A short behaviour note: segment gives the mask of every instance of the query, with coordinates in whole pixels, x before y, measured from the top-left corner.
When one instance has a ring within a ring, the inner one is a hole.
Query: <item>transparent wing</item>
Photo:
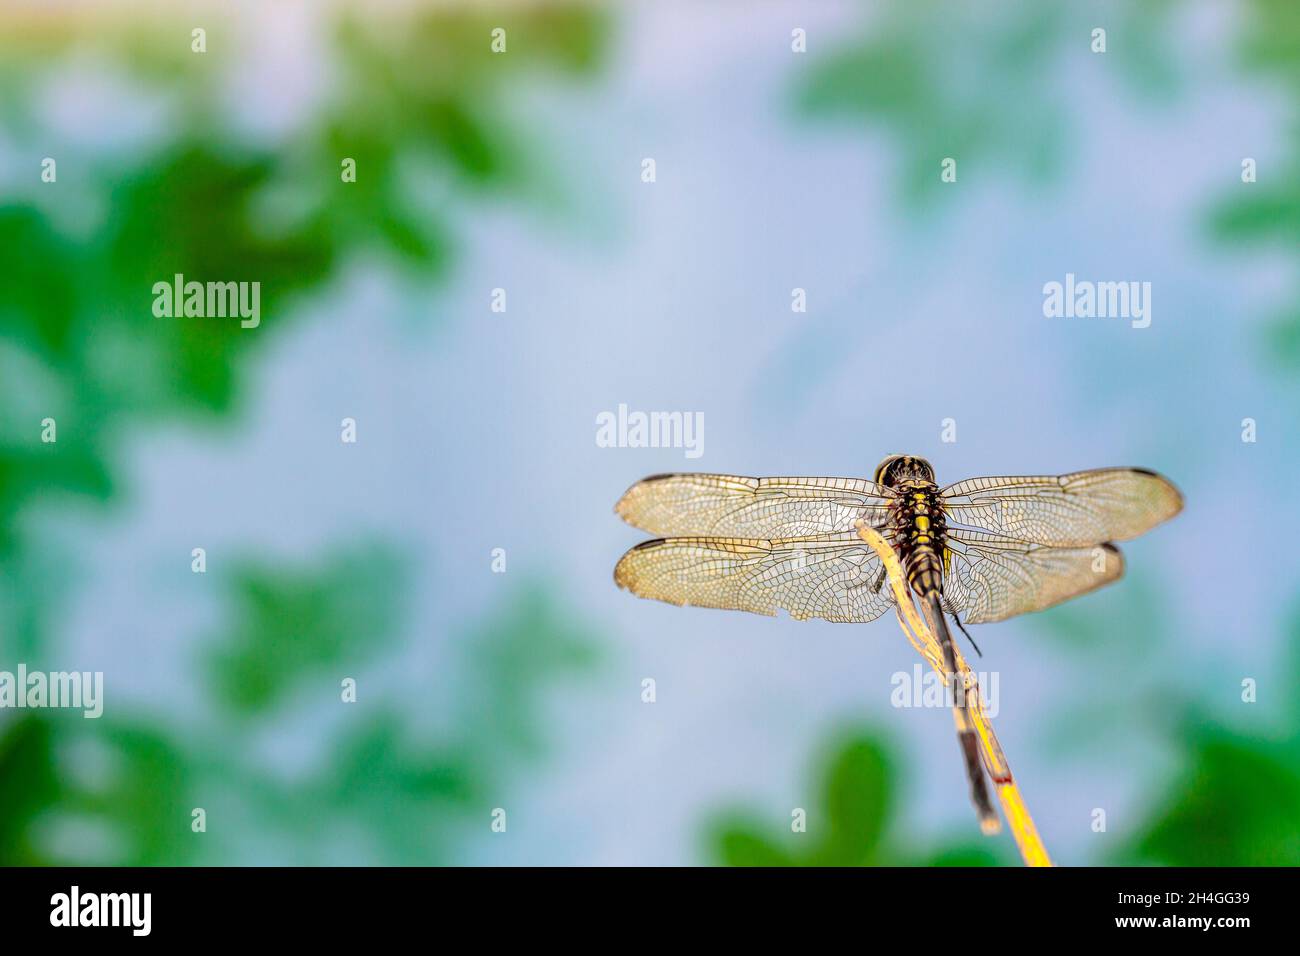
[[[968,479],[949,486],[941,494],[950,524],[971,525],[1027,542],[1058,547],[1080,547],[1110,541],[1131,539],[1177,514],[1182,508],[1182,495],[1166,478],[1144,469],[1116,468],[1091,470],[1058,476],[986,477]]]
[[[1118,548],[1108,543],[1079,547],[1052,547],[979,531],[951,528],[947,536],[950,560],[943,584],[945,604],[959,615],[963,623],[988,623],[1043,609],[1098,588],[1121,577],[1125,564]]]
[[[637,595],[679,605],[734,609],[772,615],[782,607],[798,620],[816,617],[835,622],[864,622],[874,620],[894,603],[890,587],[882,580],[880,558],[853,532],[774,540],[713,537],[681,537],[647,541],[626,552],[615,569],[615,583]]]
[[[650,477],[633,485],[616,505],[616,512],[632,525],[657,535],[712,535],[768,539],[851,531],[857,519],[877,526],[884,521],[889,502],[897,498],[894,492],[867,480],[840,478],[757,478],[709,474],[670,474]]]

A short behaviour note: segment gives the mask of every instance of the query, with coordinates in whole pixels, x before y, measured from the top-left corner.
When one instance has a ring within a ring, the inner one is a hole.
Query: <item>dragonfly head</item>
[[[888,487],[895,487],[900,483],[907,480],[916,480],[934,483],[935,478],[933,469],[929,462],[923,458],[904,455],[890,455],[877,466],[874,477],[875,483]]]

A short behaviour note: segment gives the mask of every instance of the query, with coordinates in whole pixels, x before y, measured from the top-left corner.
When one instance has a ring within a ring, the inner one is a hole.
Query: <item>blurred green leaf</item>
[[[998,14],[952,2],[924,2],[883,6],[859,39],[817,59],[796,100],[801,111],[811,116],[851,118],[887,131],[900,149],[900,194],[911,211],[923,208],[945,196],[939,163],[946,156],[960,159],[960,176],[984,179],[1006,170],[1028,182],[1041,183],[1055,177],[1066,162],[1074,130],[1065,122],[1072,94],[1060,81],[1063,61],[1087,58],[1093,20],[1068,6],[1028,1],[1000,4]],[[1124,76],[1132,89],[1167,96],[1179,83],[1166,37],[1170,2],[1118,6],[1112,11],[1111,38],[1104,64]]]
[[[805,833],[793,833],[790,820],[771,828],[749,812],[735,810],[716,816],[707,827],[705,839],[709,857],[729,866],[900,866],[929,865],[982,866],[1004,862],[997,848],[961,843],[938,849],[923,848],[901,831],[895,818],[898,799],[897,764],[879,736],[865,728],[836,733],[830,739],[819,775],[820,813],[808,812]]]
[[[1293,745],[1281,746],[1229,734],[1217,727],[1188,727],[1187,769],[1171,782],[1152,816],[1122,854],[1121,861],[1172,866],[1300,866],[1300,773],[1297,768],[1300,749]]]
[[[5,725],[0,739],[0,815],[0,865],[89,865],[109,863],[132,866],[188,863],[198,850],[191,828],[190,771],[179,749],[158,732],[139,725],[120,723],[107,716],[86,722],[80,713],[29,713]],[[79,826],[70,839],[61,837],[60,827]],[[102,837],[102,847],[87,837],[86,826]]]
[[[1282,184],[1271,188],[1260,183],[1244,184],[1242,188],[1249,192],[1248,198],[1236,199],[1218,209],[1211,220],[1211,228],[1218,239],[1230,242],[1281,240],[1288,243],[1300,241],[1300,190],[1297,186],[1297,172],[1282,175]]]
[[[443,281],[458,234],[445,183],[457,184],[457,203],[543,188],[527,148],[543,130],[524,129],[507,106],[506,94],[539,69],[581,75],[596,67],[606,34],[605,17],[582,3],[466,10],[431,7],[347,13],[328,35],[331,83],[291,129],[256,135],[236,126],[225,96],[233,62],[219,51],[194,59],[184,21],[0,14],[0,140],[29,151],[59,143],[39,95],[63,62],[95,62],[166,109],[164,139],[100,153],[86,146],[73,170],[61,162],[59,190],[9,191],[0,202],[0,514],[0,650],[29,660],[48,656],[57,604],[72,582],[67,559],[25,528],[25,515],[58,493],[110,502],[122,491],[114,451],[135,430],[180,418],[229,419],[238,408],[249,356],[310,311],[300,307],[363,256],[409,269],[421,283]],[[472,652],[450,662],[463,700],[450,730],[431,740],[410,714],[358,709],[354,723],[323,743],[329,765],[288,773],[257,749],[280,729],[278,705],[288,694],[328,675],[329,698],[337,700],[335,673],[344,661],[369,660],[394,644],[409,582],[396,550],[377,543],[336,554],[312,568],[250,559],[229,578],[228,628],[204,658],[202,681],[219,715],[243,717],[239,735],[141,714],[157,726],[42,714],[0,724],[0,862],[163,863],[356,859],[348,840],[370,842],[382,861],[448,862],[487,793],[505,788],[523,756],[543,752],[538,716],[546,683],[593,660],[588,633],[536,586],[483,626]],[[230,320],[153,317],[152,287],[179,272],[188,279],[261,282],[263,326],[253,332]],[[69,833],[102,837],[101,859],[68,854]],[[208,834],[190,832],[191,800],[214,811]],[[491,55],[488,31],[500,23],[509,29],[510,56]],[[39,442],[40,417],[58,420],[58,443]],[[341,182],[340,162],[357,159],[357,182]],[[218,14],[208,26],[218,41],[231,22]],[[88,744],[99,758],[65,755]]]
[[[737,867],[789,867],[799,865],[794,857],[763,835],[765,824],[752,820],[747,820],[737,813],[714,837],[718,859],[725,865]]]
[[[0,780],[6,784],[0,787],[0,866],[26,866],[48,864],[49,860],[35,844],[30,829],[32,820],[58,801],[61,788],[60,778],[52,753],[53,728],[44,715],[30,712],[19,719],[7,721],[0,729]]]
[[[1235,727],[1196,706],[1184,706],[1178,732],[1183,757],[1181,771],[1164,785],[1148,818],[1116,855],[1118,862],[1180,866],[1300,866],[1300,700],[1288,692],[1286,723],[1279,734],[1264,725],[1259,703],[1243,703],[1250,723]],[[1292,612],[1286,649],[1288,657],[1279,686],[1291,688],[1300,680],[1300,610]]]
[[[1238,183],[1231,187],[1231,198],[1222,202],[1212,213],[1210,227],[1212,234],[1223,243],[1272,243],[1285,254],[1293,254],[1300,230],[1300,129],[1293,120],[1300,112],[1300,6],[1291,0],[1247,0],[1242,6],[1238,64],[1243,71],[1275,86],[1287,101],[1293,121],[1286,132],[1285,155],[1270,163],[1259,156],[1258,182],[1248,184]],[[1300,366],[1300,317],[1287,304],[1283,319],[1269,326],[1266,343],[1271,361],[1289,370]]]
[[[241,713],[262,711],[279,702],[306,677],[335,669],[343,661],[354,667],[393,639],[402,614],[400,602],[405,586],[405,567],[399,555],[385,545],[371,544],[334,555],[319,569],[300,571],[288,568],[281,562],[248,561],[233,570],[231,612],[235,619],[229,637],[214,650],[209,671],[217,696]]]
[[[829,824],[829,835],[822,854],[824,863],[846,865],[868,861],[879,851],[884,829],[893,812],[893,767],[882,746],[875,740],[864,737],[850,742],[837,753],[826,775],[824,786],[826,818]]]
[[[1269,362],[1284,367],[1300,366],[1300,311],[1295,311],[1271,323],[1268,328],[1265,341],[1261,350]]]
[[[592,667],[599,659],[595,649],[600,643],[589,629],[576,625],[569,615],[563,612],[540,582],[532,582],[516,592],[511,602],[468,634],[469,666],[477,678],[478,705],[466,700],[462,705],[480,711],[473,723],[475,738],[489,738],[529,754],[541,750],[540,732],[536,717],[547,682],[542,679]]]

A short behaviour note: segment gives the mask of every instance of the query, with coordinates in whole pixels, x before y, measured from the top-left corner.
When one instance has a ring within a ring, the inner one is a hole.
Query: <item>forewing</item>
[[[944,600],[949,609],[958,613],[965,624],[988,623],[1047,608],[1098,588],[1122,576],[1124,565],[1120,549],[1108,543],[1079,547],[1053,547],[984,532],[950,528],[947,538],[950,560],[944,576]]]
[[[773,615],[782,607],[798,620],[816,617],[835,622],[864,622],[876,619],[894,602],[887,582],[877,590],[881,568],[879,557],[853,532],[835,534],[773,540],[720,537],[680,537],[646,541],[627,552],[615,567],[615,583],[638,595],[680,605],[733,609]]]
[[[659,536],[692,535],[772,539],[851,531],[857,519],[875,526],[883,524],[890,501],[896,499],[895,493],[864,479],[834,478],[758,478],[710,474],[671,474],[651,477],[632,485],[615,507],[618,514],[632,525]]]
[[[1179,513],[1182,507],[1182,495],[1168,480],[1153,472],[1140,469],[1114,468],[1092,470],[1057,476],[985,477],[968,479],[949,486],[940,494],[950,523],[977,527],[1022,541],[1067,548],[1131,539]]]

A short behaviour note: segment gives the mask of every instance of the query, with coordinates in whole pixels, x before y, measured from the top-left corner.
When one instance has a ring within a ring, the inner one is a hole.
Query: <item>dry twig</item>
[[[1052,862],[1039,836],[984,707],[977,680],[955,643],[953,648],[957,671],[973,704],[968,710],[980,740],[984,769],[994,784],[1009,827],[1027,866],[1051,866]],[[880,534],[861,520],[854,525],[862,539],[872,547],[883,561],[897,603],[899,623],[909,641],[939,675],[946,687],[950,682],[950,675],[944,672],[942,651],[932,629],[919,612],[907,586],[904,573],[896,553]],[[986,833],[998,832],[995,817],[990,827],[988,820],[980,823]]]

